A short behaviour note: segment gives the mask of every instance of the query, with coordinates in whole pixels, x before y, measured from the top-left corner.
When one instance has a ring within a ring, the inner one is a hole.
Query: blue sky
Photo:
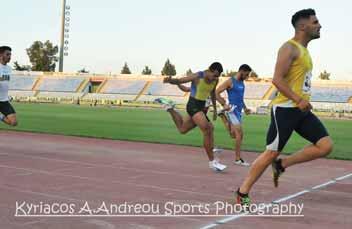
[[[220,61],[226,69],[236,69],[241,63],[249,63],[260,76],[271,76],[273,72],[277,51],[281,44],[293,36],[294,31],[290,23],[291,15],[298,10],[305,8],[314,8],[322,25],[321,38],[310,43],[309,48],[313,59],[315,76],[325,69],[332,74],[332,79],[345,80],[352,80],[352,26],[351,1],[345,0],[328,1],[320,0],[297,0],[293,1],[269,0],[262,1],[240,0],[122,0],[67,0],[67,4],[71,6],[71,24],[69,56],[65,58],[65,71],[76,71],[84,67],[92,72],[101,73],[119,73],[126,60],[132,72],[140,73],[145,65],[150,66],[154,73],[159,73],[167,58],[175,65],[178,73],[182,74],[190,67],[193,71],[205,69],[212,61]],[[22,64],[28,64],[29,60],[25,51],[35,40],[49,40],[59,45],[61,6],[61,0],[13,0],[1,2],[1,45],[9,45],[13,47],[13,63],[16,59]]]

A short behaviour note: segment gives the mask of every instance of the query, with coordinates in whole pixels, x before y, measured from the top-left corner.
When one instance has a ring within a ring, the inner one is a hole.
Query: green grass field
[[[198,129],[193,130],[186,135],[182,135],[178,133],[169,115],[164,110],[148,109],[120,108],[87,107],[83,106],[48,104],[29,104],[13,103],[17,113],[19,121],[19,125],[15,129],[1,124],[0,128],[24,131],[48,133],[79,136],[93,137],[124,140],[163,143],[167,143],[198,146],[202,146],[202,138]],[[352,121],[340,120],[323,120],[331,135],[335,143],[335,147],[333,153],[329,155],[331,158],[352,160],[351,139]],[[244,117],[244,125],[245,137],[243,145],[243,150],[256,151],[261,152],[265,146],[265,138],[267,129],[269,122],[269,116],[261,116],[253,115]],[[232,148],[234,144],[232,139],[230,139],[224,127],[219,119],[215,124],[215,144],[225,148]],[[308,143],[295,134],[294,134],[287,145],[284,153],[289,153],[294,152],[303,146]]]

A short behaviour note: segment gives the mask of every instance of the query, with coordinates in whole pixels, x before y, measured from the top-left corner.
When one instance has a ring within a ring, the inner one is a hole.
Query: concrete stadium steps
[[[87,87],[90,82],[90,80],[91,79],[87,78],[83,80],[79,86],[76,91],[78,93],[79,92],[83,92],[83,90]]]
[[[108,80],[106,79],[105,78],[96,90],[96,93],[100,93],[103,89],[105,86]]]
[[[274,85],[270,85],[272,86],[267,90],[262,98],[264,100],[271,100],[276,93],[277,91],[276,87]]]
[[[264,83],[256,82],[258,83],[251,82],[247,82],[249,83],[245,83],[245,93],[244,97],[248,99],[263,99],[263,98],[267,92],[271,89],[272,84],[270,83]]]
[[[39,76],[41,77],[38,77],[32,88],[33,91],[37,91],[37,89],[41,83],[43,79],[43,76]]]

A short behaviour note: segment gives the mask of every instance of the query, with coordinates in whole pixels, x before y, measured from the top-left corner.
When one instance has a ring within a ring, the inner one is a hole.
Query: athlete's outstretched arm
[[[226,101],[221,95],[222,92],[231,87],[231,82],[232,84],[231,78],[227,80],[218,87],[215,92],[217,101],[222,105],[225,110],[229,110],[230,108],[226,102]]]
[[[273,83],[280,92],[288,98],[297,103],[299,108],[303,110],[312,108],[309,106],[311,106],[308,101],[304,101],[300,96],[293,92],[293,90],[289,87],[284,79],[288,73],[290,67],[293,61],[297,58],[299,54],[297,50],[290,44],[289,43],[285,43],[280,49],[278,55],[274,74]]]
[[[177,84],[178,87],[181,91],[186,92],[190,92],[190,87],[185,86],[181,84]]]
[[[191,75],[179,78],[173,78],[170,76],[164,78],[163,81],[164,83],[177,84],[182,84],[190,82],[198,78],[198,74],[196,73],[195,73],[191,74]]]

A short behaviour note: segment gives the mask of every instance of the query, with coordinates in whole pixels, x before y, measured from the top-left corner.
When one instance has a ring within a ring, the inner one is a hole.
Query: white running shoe
[[[212,170],[217,171],[219,172],[224,170],[228,167],[227,166],[220,163],[216,160],[212,160],[214,161],[210,161],[209,164],[209,168],[214,169]]]
[[[166,111],[171,110],[169,109],[174,109],[176,104],[171,100],[170,99],[162,98],[158,98],[153,101],[160,104],[161,104]]]
[[[218,154],[222,152],[223,150],[223,149],[216,146],[213,148],[213,153]]]
[[[224,150],[218,147],[214,147],[213,150],[214,156],[214,160],[217,160],[215,161],[220,162],[220,157],[219,157],[221,152]]]
[[[234,164],[242,166],[246,166],[246,167],[250,166],[250,164],[242,159],[241,157],[239,160],[235,160],[234,163]]]

